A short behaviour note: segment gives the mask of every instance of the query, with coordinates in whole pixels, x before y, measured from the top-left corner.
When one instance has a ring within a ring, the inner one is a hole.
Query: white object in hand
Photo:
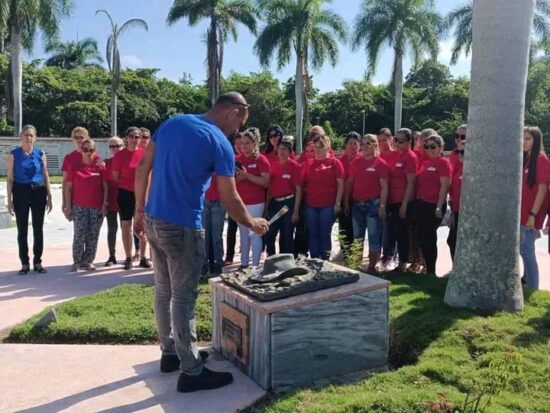
[[[268,226],[272,224],[290,210],[289,209],[285,204],[268,222]],[[253,234],[252,230],[251,232],[250,230],[250,234]]]

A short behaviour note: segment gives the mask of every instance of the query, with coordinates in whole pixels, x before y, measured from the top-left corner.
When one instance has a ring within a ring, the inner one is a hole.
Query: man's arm
[[[155,144],[152,140],[147,147],[143,156],[136,170],[134,185],[135,201],[134,233],[143,238],[144,234],[143,220],[145,203],[149,181],[150,173],[152,169],[155,153]],[[113,171],[113,175],[116,180],[118,177],[118,171]]]
[[[237,191],[234,177],[220,176],[216,176],[219,195],[225,209],[231,217],[238,223],[244,225],[249,228],[254,232],[263,235],[268,229],[267,221],[262,218],[253,218],[248,212]]]

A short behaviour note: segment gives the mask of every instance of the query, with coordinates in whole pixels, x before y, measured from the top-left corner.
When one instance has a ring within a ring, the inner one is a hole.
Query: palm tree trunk
[[[446,290],[445,301],[449,306],[475,309],[516,311],[523,308],[523,295],[520,283],[518,259],[519,247],[519,214],[522,159],[522,136],[529,49],[535,0],[475,0],[474,5],[472,70],[468,122],[468,142],[465,160],[457,247],[453,271]]]
[[[5,34],[4,30],[0,30],[0,54],[4,54],[5,50]]]
[[[211,103],[212,107],[215,104],[219,90],[219,82],[217,81],[218,71],[218,54],[217,23],[215,18],[212,18],[210,27],[207,32],[207,64],[208,76],[207,81]]]
[[[113,82],[112,81],[111,88],[111,100],[110,104],[111,126],[111,136],[118,136],[117,113],[117,89]]]
[[[11,49],[10,56],[12,81],[13,101],[14,136],[18,136],[20,133],[22,125],[22,38],[21,33],[17,25],[12,23],[11,25],[10,40]]]
[[[395,52],[394,71],[395,100],[394,111],[394,132],[401,128],[402,118],[402,112],[403,90],[403,54],[396,50]]]
[[[302,149],[302,135],[303,129],[302,129],[304,114],[304,56],[302,51],[298,51],[297,56],[295,86],[296,110],[296,153],[301,155]]]

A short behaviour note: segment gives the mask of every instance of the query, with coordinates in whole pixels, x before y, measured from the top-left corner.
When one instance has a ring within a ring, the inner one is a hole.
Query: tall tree
[[[32,50],[34,38],[38,28],[44,33],[46,39],[54,39],[59,33],[59,23],[62,17],[69,15],[72,5],[72,0],[0,0],[0,27],[9,29],[10,49],[10,63],[11,77],[10,82],[12,98],[11,103],[13,107],[14,135],[18,136],[22,125],[22,49]]]
[[[530,43],[535,0],[475,0],[473,10],[473,47],[470,98],[469,102],[467,152],[465,157],[459,231],[455,262],[445,295],[445,302],[451,306],[490,310],[520,310],[523,306],[523,297],[519,273],[519,215],[522,160],[522,143],[526,86]]]
[[[395,90],[394,130],[401,128],[403,99],[403,60],[407,51],[411,51],[415,67],[425,52],[429,53],[434,60],[437,56],[439,49],[439,39],[444,29],[443,18],[435,11],[433,0],[364,0],[355,22],[352,44],[354,50],[364,45],[368,60],[368,68],[367,72],[369,76],[374,74],[381,52],[386,45],[394,50],[393,83]]]
[[[469,1],[456,8],[449,13],[446,18],[446,24],[449,28],[454,27],[454,31],[453,35],[454,39],[450,64],[456,64],[461,53],[468,57],[470,52],[472,43],[473,0]],[[550,40],[550,0],[536,0],[536,6],[533,24],[533,43],[549,44]]]
[[[264,67],[268,66],[273,55],[277,56],[277,64],[279,71],[289,63],[294,52],[296,60],[295,88],[296,108],[296,136],[297,142],[296,149],[300,153],[302,149],[302,139],[304,112],[304,105],[307,99],[307,87],[310,83],[309,64],[311,63],[314,70],[320,69],[327,60],[335,67],[339,55],[337,41],[346,42],[347,38],[346,23],[340,16],[328,9],[323,9],[323,5],[332,3],[332,0],[259,0],[258,5],[261,15],[266,23],[254,46],[254,51],[259,57],[260,62]]]
[[[99,52],[97,41],[90,37],[88,37],[80,40],[67,42],[53,41],[46,46],[46,52],[52,53],[52,56],[45,61],[45,65],[59,67],[65,69],[70,69],[81,68],[99,65],[103,60]]]
[[[111,123],[111,135],[116,136],[118,132],[117,125],[117,95],[120,84],[120,73],[121,69],[120,64],[120,56],[118,43],[120,36],[130,28],[142,28],[148,32],[148,25],[143,19],[132,19],[128,20],[119,27],[112,19],[109,13],[104,8],[96,11],[96,15],[100,13],[106,15],[110,22],[111,26],[111,33],[107,40],[106,53],[106,58],[109,70],[111,74],[111,101],[110,105]]]
[[[203,19],[209,19],[209,26],[205,35],[207,47],[207,82],[210,94],[211,103],[214,104],[219,95],[220,83],[223,62],[224,46],[230,36],[237,42],[237,24],[241,23],[254,34],[256,33],[256,19],[254,6],[250,0],[175,0],[167,16],[167,23],[171,25],[184,18],[188,18],[190,26],[194,26]]]

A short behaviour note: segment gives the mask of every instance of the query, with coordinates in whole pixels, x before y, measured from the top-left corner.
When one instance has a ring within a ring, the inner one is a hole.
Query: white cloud
[[[140,68],[144,66],[144,62],[137,57],[133,55],[122,55],[121,58],[121,66],[127,68],[133,68],[131,69]]]

